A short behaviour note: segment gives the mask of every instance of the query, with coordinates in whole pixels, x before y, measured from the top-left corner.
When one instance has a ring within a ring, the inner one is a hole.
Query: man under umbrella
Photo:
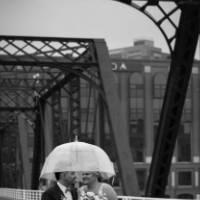
[[[42,196],[41,200],[77,200],[78,197],[77,192],[77,191],[73,186],[75,182],[76,178],[75,172],[55,172],[56,182],[57,183],[53,186],[47,189],[42,195]]]
[[[77,195],[73,194],[75,190],[72,190],[71,195],[66,195],[63,193],[66,187],[72,185],[75,181],[75,176],[78,180],[78,175],[87,172],[99,172],[103,178],[107,179],[115,175],[114,166],[109,157],[104,150],[99,147],[98,146],[83,142],[81,142],[77,141],[66,143],[59,145],[52,150],[46,158],[43,166],[41,171],[40,178],[57,181],[57,186],[56,184],[57,189],[52,189],[48,190],[47,189],[48,193],[45,192],[42,197],[42,200],[76,200]],[[50,190],[56,191],[55,193]],[[57,174],[58,171],[61,174]]]

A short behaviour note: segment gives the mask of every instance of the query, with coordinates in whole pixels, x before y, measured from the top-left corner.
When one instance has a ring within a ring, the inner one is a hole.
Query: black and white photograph
[[[0,200],[168,200],[181,200],[185,199],[200,200],[200,34],[200,0],[0,0]]]

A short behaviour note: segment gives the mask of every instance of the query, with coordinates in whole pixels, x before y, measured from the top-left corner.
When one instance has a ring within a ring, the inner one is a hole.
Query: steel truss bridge
[[[120,109],[120,101],[111,69],[111,65],[106,45],[104,40],[65,38],[37,37],[7,36],[0,35],[0,113],[1,117],[0,124],[0,186],[5,186],[2,180],[7,176],[3,162],[13,163],[17,149],[21,164],[17,163],[8,167],[19,171],[23,176],[23,181],[13,177],[13,183],[17,185],[21,181],[23,186],[32,189],[37,189],[40,170],[46,155],[53,147],[66,141],[70,141],[81,132],[81,105],[80,101],[81,95],[81,80],[88,84],[88,94],[93,94],[97,100],[93,103],[94,129],[98,132],[105,132],[105,118],[107,119],[117,157],[117,164],[119,171],[124,195],[139,195],[137,179],[128,142],[127,124],[123,113]],[[159,124],[158,132],[145,192],[145,196],[154,197],[161,197],[165,195],[165,190],[181,117],[192,66],[199,33],[200,17],[200,2],[196,0],[122,0],[117,1],[126,4],[146,15],[159,28],[167,43],[171,53],[171,63],[165,96]],[[25,123],[32,127],[34,134],[32,167],[28,166],[29,160],[26,135]],[[61,108],[63,102],[67,107],[67,114],[63,116]],[[171,9],[166,11],[164,3],[174,3]],[[174,28],[174,33],[169,32],[164,23]],[[62,123],[63,117],[67,122],[67,129],[63,129]],[[152,8],[160,12],[160,17],[153,15]],[[173,17],[177,12],[180,16],[178,24]],[[7,146],[10,140],[17,140],[14,146]],[[92,104],[88,97],[87,102],[87,112]]]

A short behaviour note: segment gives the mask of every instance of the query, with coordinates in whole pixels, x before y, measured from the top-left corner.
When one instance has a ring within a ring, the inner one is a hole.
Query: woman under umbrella
[[[107,183],[101,181],[102,177],[101,178],[101,173],[97,172],[83,172],[82,175],[83,186],[79,189],[80,196],[80,200],[117,200],[117,195],[112,186]]]

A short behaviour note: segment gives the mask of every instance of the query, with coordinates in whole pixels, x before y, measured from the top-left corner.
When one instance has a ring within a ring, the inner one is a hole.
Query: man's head
[[[58,181],[62,184],[66,186],[70,186],[70,185],[74,184],[75,180],[76,180],[76,176],[75,172],[56,172],[55,174],[57,181]]]

